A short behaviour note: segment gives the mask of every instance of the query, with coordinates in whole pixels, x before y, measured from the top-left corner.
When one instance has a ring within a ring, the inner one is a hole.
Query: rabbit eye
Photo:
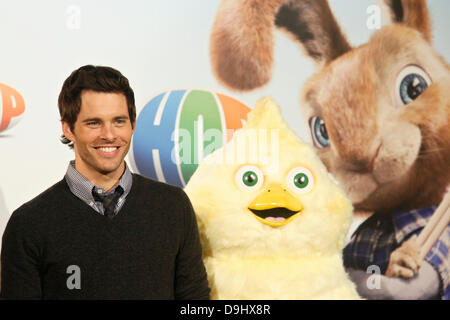
[[[322,118],[318,117],[312,117],[309,122],[314,145],[319,148],[324,148],[330,145],[330,143],[327,131],[324,120]]]
[[[400,73],[397,78],[396,88],[397,104],[399,106],[407,105],[416,99],[431,83],[431,79],[421,67],[411,65],[404,68]]]

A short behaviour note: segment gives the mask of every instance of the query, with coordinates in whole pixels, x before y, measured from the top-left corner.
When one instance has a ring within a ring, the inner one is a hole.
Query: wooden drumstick
[[[438,208],[436,210],[430,220],[419,235],[417,239],[417,244],[421,247],[420,254],[420,259],[422,261],[442,234],[450,222],[450,194],[448,191]]]

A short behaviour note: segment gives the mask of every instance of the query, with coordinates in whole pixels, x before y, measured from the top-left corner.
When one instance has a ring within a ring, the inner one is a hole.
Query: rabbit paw
[[[398,248],[391,253],[390,258],[389,264],[387,270],[385,274],[388,277],[396,277],[411,278],[419,272],[421,262],[419,257],[420,255],[420,248],[417,244],[416,240],[417,236],[413,236],[412,238],[405,242]]]

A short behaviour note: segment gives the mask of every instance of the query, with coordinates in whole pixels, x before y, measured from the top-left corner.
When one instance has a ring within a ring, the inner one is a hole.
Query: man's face
[[[132,136],[134,130],[131,122],[129,116],[126,98],[124,94],[120,93],[109,93],[97,92],[88,90],[81,93],[81,108],[72,131],[68,123],[63,122],[63,131],[65,136],[74,143],[75,156],[76,162],[76,169],[87,178],[94,181],[99,175],[107,175],[111,177],[117,178],[122,175],[124,168],[124,159],[129,149]]]

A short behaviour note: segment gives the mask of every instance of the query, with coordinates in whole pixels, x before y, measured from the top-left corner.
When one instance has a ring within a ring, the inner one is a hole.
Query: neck
[[[92,168],[85,168],[83,161],[75,161],[75,169],[89,180],[89,181],[97,186],[101,187],[107,191],[110,191],[113,187],[117,185],[122,176],[125,171],[125,162],[123,161],[119,167],[115,170],[111,172],[101,172],[96,170]]]

